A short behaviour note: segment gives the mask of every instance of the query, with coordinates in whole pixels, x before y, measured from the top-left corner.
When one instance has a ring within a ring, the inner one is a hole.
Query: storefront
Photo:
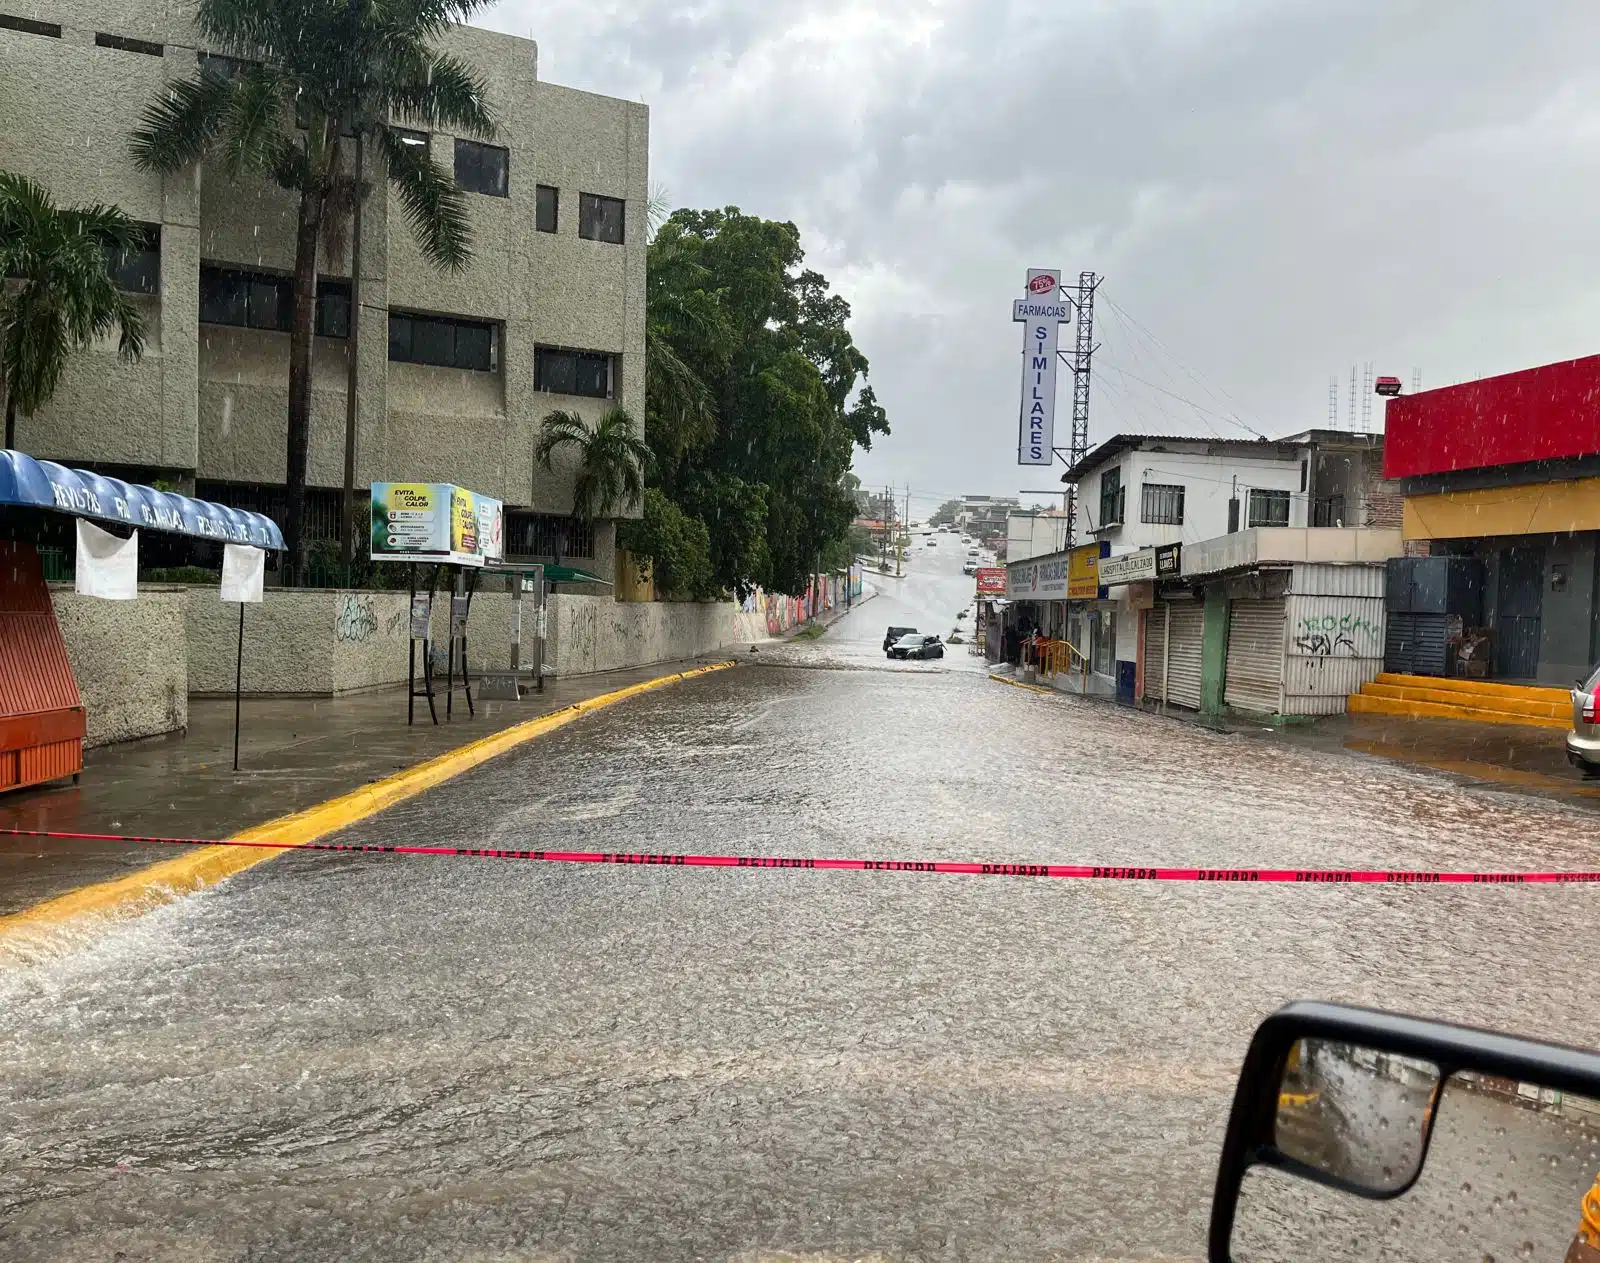
[[[1591,356],[1391,399],[1386,408],[1385,476],[1399,479],[1404,496],[1404,534],[1409,554],[1470,559],[1470,598],[1445,613],[1446,644],[1421,643],[1433,622],[1417,623],[1417,645],[1400,645],[1423,670],[1447,672],[1474,655],[1491,679],[1562,686],[1585,674],[1600,655],[1600,433],[1592,401],[1600,395],[1600,356]],[[1432,608],[1395,611],[1408,616],[1432,614]],[[1476,654],[1458,652],[1469,644]]]
[[[1210,713],[1290,717],[1343,713],[1349,695],[1382,672],[1385,637],[1384,595],[1387,559],[1402,550],[1398,531],[1327,528],[1252,529],[1187,546],[1182,553],[1180,581],[1159,581],[1155,606],[1146,619],[1142,661],[1142,693],[1146,699]]]

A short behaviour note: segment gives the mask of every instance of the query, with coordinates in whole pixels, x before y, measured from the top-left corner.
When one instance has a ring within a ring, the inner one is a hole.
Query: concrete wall
[[[408,593],[323,590],[269,591],[265,603],[247,607],[243,683],[245,692],[326,696],[401,683],[407,678],[409,643]],[[560,594],[549,597],[547,663],[560,675],[575,675],[697,657],[735,644],[735,606],[731,603],[616,603],[609,598]],[[189,588],[186,624],[189,690],[198,694],[228,694],[233,690],[239,607],[219,600],[211,587]],[[474,595],[467,629],[469,662],[474,673],[509,666],[512,601],[510,592],[482,591]],[[443,591],[435,595],[432,626],[437,651],[446,647],[449,599]],[[523,642],[528,647],[536,633],[535,606],[523,601]],[[524,648],[523,663],[531,663],[531,648]]]
[[[560,675],[577,675],[641,664],[690,658],[734,644],[734,616],[737,609],[730,603],[616,603],[608,597],[558,596],[552,598],[549,619],[549,660]]]
[[[144,588],[135,602],[110,601],[78,596],[71,588],[52,585],[51,598],[86,713],[87,743],[91,747],[184,729],[187,724],[188,678],[184,619],[189,596],[183,588]]]

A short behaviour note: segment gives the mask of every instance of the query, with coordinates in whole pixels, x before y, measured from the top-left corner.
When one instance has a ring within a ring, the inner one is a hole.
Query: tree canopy
[[[933,526],[946,525],[953,525],[964,506],[960,500],[953,499],[943,503],[929,518],[929,524]]]
[[[119,336],[118,354],[127,363],[138,359],[144,347],[144,320],[130,298],[117,289],[107,264],[141,245],[141,228],[117,208],[101,205],[58,208],[45,188],[22,175],[0,170],[0,385],[5,397],[5,446],[14,448],[16,415],[28,416],[47,403],[55,391],[69,355],[116,330]]]
[[[848,478],[855,447],[869,448],[874,435],[889,433],[888,419],[865,380],[869,364],[846,329],[851,307],[816,271],[800,268],[804,257],[796,225],[765,220],[732,208],[676,211],[661,224],[649,249],[646,437],[652,453],[651,482],[687,521],[658,512],[624,528],[624,542],[644,555],[672,552],[682,574],[702,573],[682,552],[698,534],[687,522],[702,522],[709,542],[711,583],[724,589],[801,592],[821,557],[837,556],[857,511]],[[670,519],[672,539],[652,538]]]

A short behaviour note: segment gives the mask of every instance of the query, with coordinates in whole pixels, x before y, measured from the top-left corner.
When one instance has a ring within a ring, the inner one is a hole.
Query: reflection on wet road
[[[804,871],[641,869],[294,854],[90,940],[73,956],[0,976],[0,1256],[39,1259],[451,1258],[612,1259],[1199,1257],[1234,1074],[1257,1020],[1288,998],[1320,997],[1403,1009],[1583,1044],[1600,1040],[1591,993],[1593,889],[1108,885]],[[1597,867],[1591,820],[1557,803],[1494,796],[1365,759],[1250,741],[1100,704],[994,686],[956,651],[941,663],[885,664],[879,646],[893,597],[870,600],[816,643],[761,651],[748,666],[644,697],[571,726],[350,831],[353,838],[566,848],[1200,865],[1553,868]]]

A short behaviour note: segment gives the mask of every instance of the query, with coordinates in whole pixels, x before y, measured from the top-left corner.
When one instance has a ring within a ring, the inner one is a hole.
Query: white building
[[[1314,429],[1275,441],[1123,434],[1107,439],[1063,475],[1062,482],[1077,484],[1081,519],[1077,542],[1102,542],[1110,559],[1128,554],[1148,554],[1148,574],[1103,586],[1104,599],[1067,602],[1060,618],[1065,637],[1086,654],[1107,691],[1141,659],[1140,612],[1150,609],[1154,598],[1155,548],[1191,544],[1258,527],[1399,527],[1401,504],[1396,485],[1381,480],[1383,435]]]
[[[1021,561],[1058,552],[1066,548],[1068,519],[1064,511],[1058,510],[1013,510],[1008,514],[1005,558],[1007,562]]]

